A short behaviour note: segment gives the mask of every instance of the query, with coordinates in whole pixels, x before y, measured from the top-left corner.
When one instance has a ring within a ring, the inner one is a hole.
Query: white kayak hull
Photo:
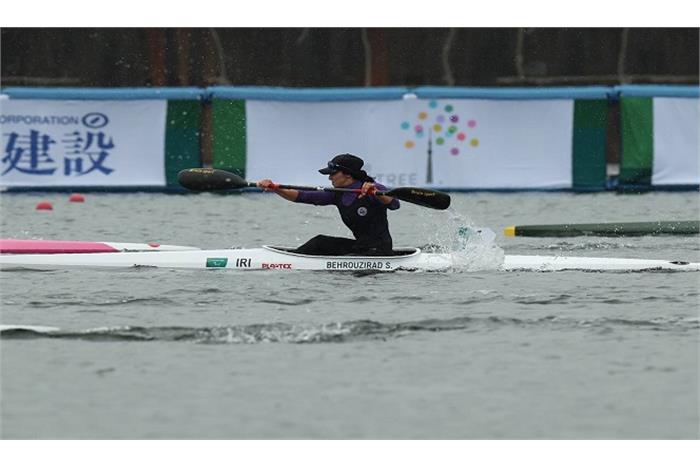
[[[684,261],[676,261],[649,259],[615,258],[585,257],[545,256],[511,255],[506,255],[501,269],[505,270],[550,271],[575,270],[590,271],[632,271],[655,270],[700,271],[700,263],[696,263]]]
[[[263,246],[262,248],[242,249],[163,251],[151,252],[52,254],[0,254],[0,270],[19,269],[49,270],[75,268],[118,268],[149,267],[175,269],[207,269],[288,271],[301,270],[347,271],[379,271],[412,270],[438,271],[456,268],[470,268],[456,254],[426,253],[414,248],[398,249],[401,255],[368,257],[352,256],[313,256],[293,253],[282,247]],[[675,270],[682,271],[700,271],[700,263],[677,261],[613,258],[506,255],[502,264],[495,269],[510,271],[550,271],[573,270],[604,271]]]

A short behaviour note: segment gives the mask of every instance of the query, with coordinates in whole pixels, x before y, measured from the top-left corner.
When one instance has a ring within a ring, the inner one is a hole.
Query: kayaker
[[[317,235],[295,250],[298,253],[314,255],[339,255],[384,256],[393,254],[393,244],[388,225],[387,210],[396,210],[401,206],[396,198],[376,194],[377,191],[385,191],[386,187],[378,183],[363,170],[364,160],[352,154],[342,154],[336,156],[323,168],[318,171],[327,176],[335,188],[361,189],[361,193],[345,192],[301,191],[293,189],[279,189],[275,183],[268,179],[258,181],[257,186],[267,191],[273,191],[287,200],[300,203],[319,205],[335,205],[338,209],[343,222],[353,233],[354,239],[321,235]]]

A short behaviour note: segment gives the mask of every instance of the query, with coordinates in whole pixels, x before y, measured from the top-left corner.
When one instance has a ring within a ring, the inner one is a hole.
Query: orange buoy
[[[72,202],[76,202],[81,203],[85,202],[85,199],[83,195],[77,193],[73,193],[69,198],[69,201]]]
[[[41,201],[43,202],[39,202],[36,206],[36,210],[53,210],[53,207],[51,203],[47,201]]]

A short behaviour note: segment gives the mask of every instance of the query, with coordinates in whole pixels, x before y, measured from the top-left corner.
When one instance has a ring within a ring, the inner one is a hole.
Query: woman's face
[[[329,175],[329,179],[332,183],[333,187],[339,188],[346,187],[350,185],[355,181],[353,177],[349,175],[339,171]]]

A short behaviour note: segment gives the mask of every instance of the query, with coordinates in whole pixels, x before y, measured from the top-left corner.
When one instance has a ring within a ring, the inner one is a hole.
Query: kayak
[[[203,250],[187,247],[172,251],[136,251],[112,253],[4,254],[0,255],[0,269],[7,270],[18,269],[49,270],[75,268],[122,268],[145,267],[176,269],[196,269],[249,271],[253,270],[280,271],[308,270],[317,271],[385,271],[407,270],[438,271],[470,268],[467,260],[458,253],[427,253],[418,248],[397,248],[392,256],[320,256],[295,253],[293,247],[263,246],[261,248],[237,249]],[[506,271],[552,271],[573,270],[596,271],[632,271],[657,270],[700,271],[700,263],[645,259],[511,255],[505,255],[503,263],[493,268]]]
[[[191,247],[172,245],[163,245],[154,242],[142,243],[103,242],[48,240],[16,239],[0,239],[0,254],[24,254],[99,253],[135,252],[158,251],[178,251],[196,249]]]

